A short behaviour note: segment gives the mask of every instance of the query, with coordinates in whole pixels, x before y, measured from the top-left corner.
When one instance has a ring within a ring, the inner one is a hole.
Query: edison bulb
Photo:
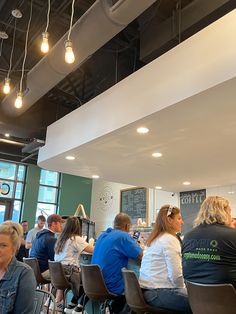
[[[43,31],[42,36],[41,50],[43,53],[47,53],[49,50],[49,45],[48,40],[49,34],[48,32],[44,32]]]
[[[15,106],[18,110],[19,109],[22,107],[23,101],[23,97],[21,92],[18,92],[17,95],[17,97],[15,101]]]
[[[65,62],[69,64],[70,64],[74,63],[75,59],[74,53],[72,47],[72,41],[68,40],[67,40],[65,44],[66,51],[65,54]]]
[[[3,88],[3,93],[5,94],[9,94],[10,90],[10,79],[9,78],[5,78],[5,82]]]

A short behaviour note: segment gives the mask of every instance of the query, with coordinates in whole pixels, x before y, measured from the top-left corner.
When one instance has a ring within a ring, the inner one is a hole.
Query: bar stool
[[[38,288],[42,288],[42,286],[46,284],[50,284],[52,282],[49,280],[45,279],[42,275],[40,271],[38,260],[35,258],[23,258],[23,262],[30,266],[33,269],[35,276]]]
[[[71,290],[71,285],[67,278],[65,274],[61,263],[60,262],[52,261],[48,261],[49,265],[49,270],[51,278],[51,283],[55,289],[62,290],[63,292],[63,311],[67,304],[66,297],[69,290]]]
[[[99,302],[102,306],[101,308],[100,306],[100,313],[104,313],[102,311],[103,308],[105,314],[105,312],[107,307],[108,307],[110,311],[110,306],[108,302],[108,301],[117,299],[121,297],[120,295],[114,294],[108,291],[100,267],[97,265],[81,265],[82,284],[84,289],[84,291],[87,296],[91,301],[95,301]],[[94,307],[93,309],[93,314],[94,312]]]

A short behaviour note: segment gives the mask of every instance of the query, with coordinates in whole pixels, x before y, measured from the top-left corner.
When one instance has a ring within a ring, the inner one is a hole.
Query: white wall
[[[133,186],[100,180],[93,180],[92,188],[92,192],[91,207],[90,216],[91,220],[96,221],[96,231],[97,235],[102,231],[106,230],[106,228],[113,225],[113,221],[116,214],[120,212],[120,190],[134,187]],[[161,208],[160,207],[165,204],[169,204],[177,206],[179,205],[178,196],[177,194],[172,195],[172,193],[158,190],[148,189],[149,201],[149,220],[148,224],[155,220],[156,214],[156,210]]]

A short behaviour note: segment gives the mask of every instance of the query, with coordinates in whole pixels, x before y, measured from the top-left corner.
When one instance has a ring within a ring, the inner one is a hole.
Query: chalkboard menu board
[[[133,188],[129,189],[121,190],[121,194],[120,211],[125,213],[129,215],[133,224],[137,223],[138,218],[143,218],[141,219],[147,223],[148,223],[148,214],[147,193],[147,189],[142,187],[138,188]]]

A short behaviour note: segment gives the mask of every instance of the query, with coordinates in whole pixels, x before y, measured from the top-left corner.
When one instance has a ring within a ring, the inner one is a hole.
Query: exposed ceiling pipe
[[[67,33],[62,37],[51,50],[49,54],[40,60],[31,70],[27,75],[27,90],[24,96],[24,106],[19,110],[14,107],[14,103],[16,95],[16,87],[2,102],[2,110],[8,115],[13,116],[17,116],[23,113],[27,110],[44,95],[70,73],[75,70],[96,51],[128,25],[132,21],[153,4],[157,0],[142,1],[144,0],[120,0],[113,5],[111,0],[97,0],[89,9],[74,25],[72,29],[71,36],[76,57],[75,63],[71,65],[65,63],[64,58],[65,44]]]

